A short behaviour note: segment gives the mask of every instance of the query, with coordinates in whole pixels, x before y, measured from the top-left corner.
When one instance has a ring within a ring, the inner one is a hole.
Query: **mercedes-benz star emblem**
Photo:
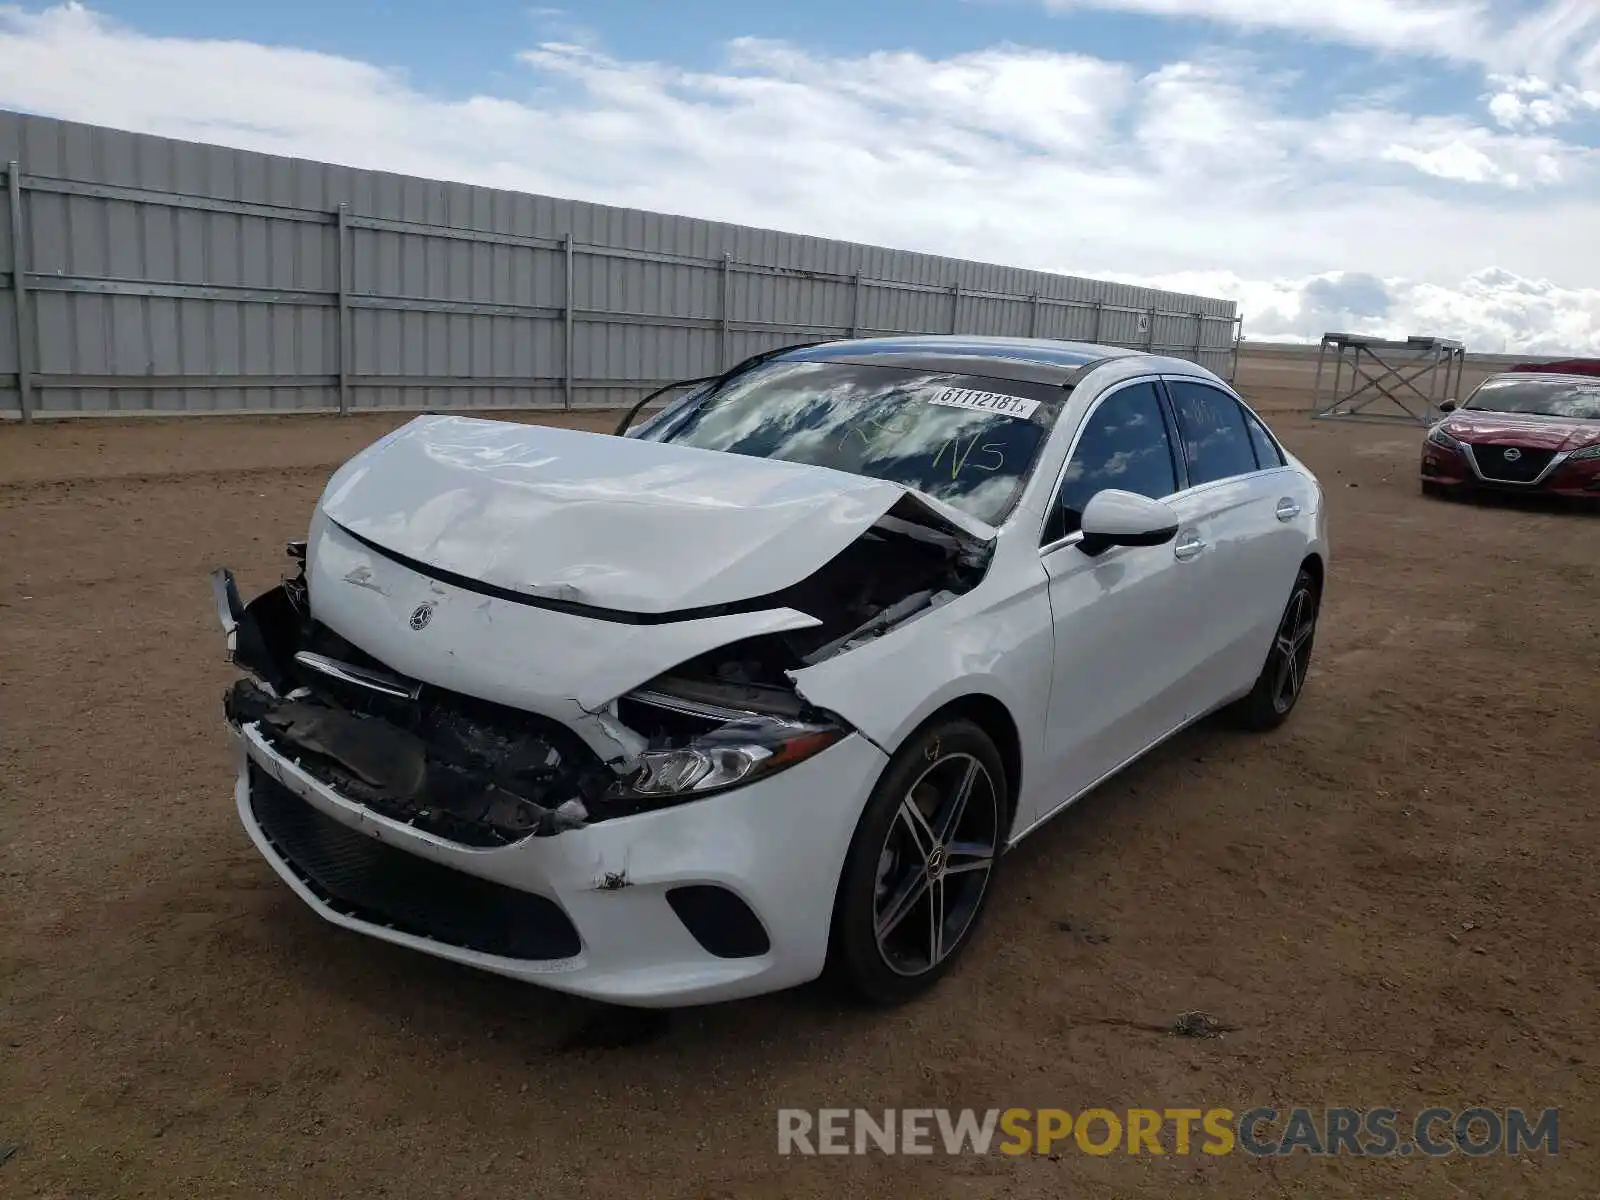
[[[1520,459],[1521,455],[1521,451],[1515,447],[1509,447],[1504,450],[1503,455],[1504,459],[1509,462],[1514,462]]]
[[[433,611],[433,604],[424,603],[417,606],[412,612],[409,619],[410,628],[415,631],[419,631],[423,629],[430,623]]]

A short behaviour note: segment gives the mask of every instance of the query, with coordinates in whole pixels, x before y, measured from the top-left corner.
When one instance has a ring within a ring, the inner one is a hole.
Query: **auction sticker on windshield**
[[[932,403],[946,406],[986,412],[993,412],[1020,419],[1026,419],[1032,416],[1039,406],[1038,401],[1005,394],[951,387],[942,389],[930,398]]]

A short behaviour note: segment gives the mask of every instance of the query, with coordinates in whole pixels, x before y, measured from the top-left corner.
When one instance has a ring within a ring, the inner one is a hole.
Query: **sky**
[[[63,4],[0,4],[0,107],[270,152],[1237,299],[1248,338],[1313,339],[1330,330],[1459,338],[1483,352],[1600,353],[1600,0],[711,0],[591,0],[565,7],[492,0],[297,0],[225,5],[211,0],[100,0]]]

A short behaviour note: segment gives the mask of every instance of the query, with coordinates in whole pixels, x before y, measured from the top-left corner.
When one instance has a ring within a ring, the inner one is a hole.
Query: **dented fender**
[[[950,703],[976,695],[999,701],[1015,721],[1024,764],[1023,793],[1018,799],[1018,813],[1028,811],[1035,781],[1025,769],[1043,734],[1042,714],[1047,710],[1053,672],[1054,638],[1048,615],[1047,582],[1041,568],[1037,586],[1002,594],[982,587],[921,612],[891,632],[788,675],[800,695],[811,704],[834,713],[890,756],[927,719]]]

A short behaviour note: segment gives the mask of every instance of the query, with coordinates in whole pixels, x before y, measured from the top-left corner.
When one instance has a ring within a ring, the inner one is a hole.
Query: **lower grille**
[[[733,892],[716,885],[688,885],[668,889],[666,901],[703,949],[717,957],[733,959],[757,957],[771,950],[770,940],[760,920],[744,901]]]
[[[1472,451],[1479,471],[1485,478],[1501,482],[1518,483],[1532,483],[1545,469],[1554,455],[1554,451],[1489,444],[1472,445]],[[1506,456],[1509,451],[1516,455],[1509,460]]]
[[[457,947],[512,959],[548,960],[572,957],[582,949],[576,929],[562,909],[550,899],[474,877],[398,850],[333,821],[253,764],[250,768],[250,807],[278,857],[323,901],[344,915]]]

